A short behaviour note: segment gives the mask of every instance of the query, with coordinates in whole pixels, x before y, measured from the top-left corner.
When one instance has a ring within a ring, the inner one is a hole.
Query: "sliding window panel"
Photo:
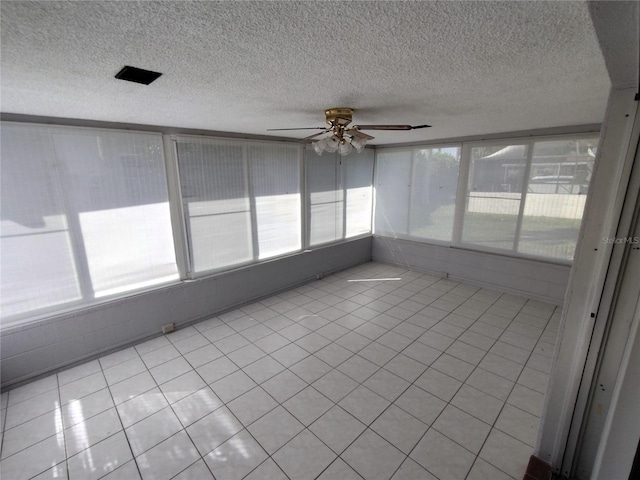
[[[410,202],[411,196],[413,152],[410,148],[401,150],[378,150],[376,156],[376,172],[375,193],[376,199],[374,232],[379,235],[395,237],[405,237],[409,234]]]
[[[247,146],[252,192],[255,199],[255,212],[257,227],[258,256],[260,260],[300,250],[302,246],[301,231],[300,153],[300,147],[296,145],[274,144],[276,145],[256,144]]]
[[[222,269],[231,266],[249,263],[254,260],[247,161],[243,147],[236,142],[220,140],[193,139],[179,139],[176,144],[182,200],[190,251],[192,272],[196,273]]]
[[[178,279],[171,228],[161,135],[84,128],[2,124],[2,315],[27,316],[94,302],[96,298],[120,294]]]
[[[0,211],[0,243],[1,253],[0,286],[1,313],[3,320],[14,315],[81,300],[82,294],[74,258],[62,189],[58,177],[59,167],[56,163],[50,135],[43,131],[3,125],[2,132],[0,175],[1,184]]]
[[[550,141],[541,141],[534,144],[532,160],[518,247],[519,252],[537,256],[569,261],[573,259],[586,199],[599,137],[584,137]]]
[[[373,149],[365,149],[357,154],[354,152],[342,159],[342,163],[345,180],[346,208],[346,238],[371,233],[371,226],[373,202],[373,173],[375,154]]]
[[[450,243],[452,239],[452,235],[455,211],[456,194],[460,161],[460,147],[443,147],[418,149],[414,151],[414,158],[410,204],[410,235],[417,238],[440,241]]]
[[[108,131],[94,132],[86,131],[82,133],[71,132],[52,135],[55,152],[64,170],[65,188],[72,216],[77,214],[92,287],[96,298],[117,294],[178,279],[172,234],[161,136]]]
[[[341,158],[335,153],[324,152],[320,157],[311,148],[307,146],[305,153],[306,179],[308,199],[308,225],[309,245],[314,246],[334,242],[343,238],[344,232],[344,199]]]
[[[519,212],[524,185],[528,148],[527,144],[517,144],[513,145],[484,145],[471,148],[471,160],[466,201],[462,231],[462,242],[490,249],[514,251],[517,236]]]

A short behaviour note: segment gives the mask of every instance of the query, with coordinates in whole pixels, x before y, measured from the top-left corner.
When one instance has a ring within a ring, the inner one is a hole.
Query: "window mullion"
[[[534,142],[526,143],[527,152],[521,196],[514,240],[513,252],[517,252],[518,250],[519,243],[523,220],[525,205],[529,183],[530,173],[531,175]]]
[[[452,245],[456,246],[461,244],[462,240],[462,236],[464,217],[467,206],[471,157],[471,147],[467,144],[463,144],[461,151],[456,198],[453,229],[452,234]]]
[[[258,261],[260,252],[259,247],[258,231],[257,212],[255,195],[254,193],[253,176],[251,172],[251,167],[247,152],[247,148],[246,146],[242,148],[243,154],[243,165],[245,176],[247,183],[247,193],[249,198],[251,230],[252,240],[253,260]]]
[[[163,145],[170,213],[171,220],[175,254],[179,277],[183,280],[189,278],[192,273],[192,268],[188,238],[186,220],[184,214],[179,173],[179,168],[177,150],[177,143],[168,135],[163,135]]]

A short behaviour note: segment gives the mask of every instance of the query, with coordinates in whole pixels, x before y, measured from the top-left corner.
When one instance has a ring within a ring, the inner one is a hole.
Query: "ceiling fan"
[[[411,130],[431,127],[428,125],[420,125],[416,126],[406,125],[355,125],[349,126],[352,121],[353,109],[344,107],[325,109],[326,122],[327,126],[323,127],[292,128],[276,129],[270,129],[267,131],[304,130],[322,130],[321,132],[311,135],[300,140],[302,142],[308,141],[325,134],[331,134],[328,136],[313,142],[313,148],[320,156],[323,151],[333,152],[337,151],[342,155],[347,155],[354,148],[360,153],[368,141],[376,138],[363,132],[362,130]]]

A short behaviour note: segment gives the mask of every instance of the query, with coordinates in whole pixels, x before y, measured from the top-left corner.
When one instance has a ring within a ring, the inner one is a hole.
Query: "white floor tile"
[[[216,478],[232,480],[240,480],[269,457],[268,455],[246,430],[242,430],[206,456],[205,461]]]
[[[297,480],[308,480],[315,479],[337,456],[307,429],[299,434],[292,440],[279,450],[272,458],[290,478],[294,478]]]
[[[124,432],[120,432],[71,457],[68,460],[69,480],[91,480],[100,478],[110,472],[130,461],[133,457],[125,436]]]
[[[75,425],[65,430],[64,435],[66,442],[67,455],[72,456],[98,443],[122,430],[122,426],[115,408],[112,408],[90,418],[84,422]]]
[[[141,359],[137,357],[104,370],[104,374],[108,385],[113,385],[124,380],[147,370],[147,368]]]
[[[428,368],[424,364],[402,354],[399,354],[387,363],[384,367],[384,369],[391,372],[409,382],[413,382]]]
[[[178,474],[173,480],[215,480],[212,474],[203,459],[197,461]]]
[[[59,393],[57,389],[41,394],[6,408],[6,414],[5,429],[9,429],[52,411],[56,410],[60,406]]]
[[[366,425],[370,424],[389,406],[390,402],[374,392],[363,386],[359,386],[343,399],[339,404],[342,408],[348,412]]]
[[[32,480],[38,480],[61,479],[68,478],[68,472],[67,465],[66,461],[63,461],[40,474],[32,478]],[[129,478],[135,479],[135,476],[131,475]],[[102,478],[107,478],[106,476]]]
[[[197,368],[206,364],[223,356],[223,354],[218,348],[211,344],[206,345],[201,347],[185,354],[184,353],[184,358],[190,363],[193,368]]]
[[[522,385],[516,384],[513,389],[507,400],[507,403],[515,406],[538,417],[541,417],[544,404],[544,394],[528,388]]]
[[[466,480],[484,480],[488,479],[495,480],[514,480],[513,478],[482,459],[478,457],[472,467]]]
[[[227,407],[221,407],[213,412],[192,424],[186,430],[201,455],[206,455],[244,428],[241,424]]]
[[[64,441],[61,435],[54,435],[11,456],[4,459],[0,462],[0,475],[3,479],[24,480],[29,479],[51,468],[52,465],[56,465],[63,461],[65,457],[65,452]]]
[[[8,406],[13,406],[21,402],[34,397],[58,388],[58,380],[56,375],[50,375],[48,376],[9,391],[8,400]]]
[[[159,386],[177,377],[193,370],[192,366],[182,357],[179,357],[168,361],[149,370],[154,379]]]
[[[214,411],[223,405],[222,401],[215,395],[211,389],[207,387],[197,391],[172,405],[173,409],[183,426],[187,427],[197,421]]]
[[[465,383],[472,386],[477,389],[495,397],[503,401],[507,399],[513,388],[514,382],[493,373],[487,371],[481,368],[476,368],[466,381]]]
[[[282,407],[277,407],[249,426],[248,430],[267,452],[271,455],[288,442],[301,431],[305,428],[300,422]]]
[[[189,372],[180,375],[180,376],[160,385],[160,389],[169,403],[172,404],[201,389],[206,387],[206,383],[202,379],[195,371],[187,371]]]
[[[199,459],[198,452],[185,432],[181,431],[140,456],[136,459],[141,475],[144,480],[167,480],[172,478]]]
[[[163,394],[158,388],[154,388],[127,401],[120,404],[116,407],[121,419],[124,429],[132,425],[169,405],[168,404]]]
[[[211,384],[210,387],[219,398],[225,403],[229,402],[257,386],[257,384],[247,375],[241,371],[237,371]]]
[[[60,387],[59,391],[60,399],[60,404],[65,405],[74,399],[79,399],[85,396],[107,387],[106,381],[102,372],[98,372],[69,383]],[[38,396],[43,398],[43,395]],[[56,392],[56,398],[58,392]]]
[[[333,402],[311,386],[309,386],[285,402],[283,406],[300,421],[303,425],[308,426],[333,406]]]
[[[337,454],[341,453],[365,430],[366,426],[339,406],[335,406],[312,424],[309,429]]]
[[[446,403],[435,396],[415,386],[410,386],[395,402],[396,405],[428,425],[431,425],[445,407]]]
[[[105,389],[100,391],[110,392],[114,402],[117,405],[122,403],[150,390],[156,387],[156,382],[148,371],[145,371],[141,373],[114,385],[110,386],[109,389]],[[72,401],[71,405],[79,402],[82,407],[85,403],[85,399],[91,398],[97,394],[92,394],[77,400]]]
[[[242,423],[243,425],[248,426],[261,417],[276,407],[278,403],[260,387],[255,387],[227,404],[227,406]]]
[[[125,430],[126,435],[129,441],[134,456],[138,456],[175,434],[183,428],[180,422],[169,406],[144,419]]]
[[[420,441],[410,456],[414,460],[438,478],[450,480],[464,480],[472,465],[476,456],[459,445],[431,428]]]
[[[473,453],[477,454],[480,450],[492,427],[465,412],[451,405],[448,405],[433,424],[433,428]]]
[[[132,460],[112,471],[102,478],[104,480],[139,480],[141,479],[139,471],[136,462]]]
[[[493,428],[479,455],[479,457],[516,479],[523,478],[530,456],[533,452],[533,448],[506,434]]]
[[[393,476],[391,480],[439,480],[417,463],[410,458],[406,458],[406,459],[400,467]]]
[[[399,466],[405,458],[404,454],[372,430],[367,429],[355,442],[351,444],[341,456],[342,459],[367,480],[388,480]]]
[[[262,384],[261,386],[278,402],[283,403],[308,385],[305,382],[289,370],[285,370]]]
[[[452,400],[451,404],[479,419],[488,424],[492,425],[498,416],[503,405],[503,402],[496,398],[467,385],[463,385]]]
[[[278,466],[272,459],[268,459],[259,466],[248,475],[245,478],[245,480],[289,480]]]
[[[62,416],[60,409],[55,409],[31,420],[21,424],[4,432],[4,439],[2,445],[2,459],[17,453],[24,449],[42,441],[52,436],[62,432],[63,428]]]
[[[338,370],[359,383],[363,382],[379,369],[377,365],[363,358],[358,355],[354,355],[337,367]]]
[[[270,356],[267,356],[243,368],[243,370],[255,383],[261,384],[284,370],[286,368]]]
[[[318,478],[318,480],[362,480],[362,477],[357,473],[347,464],[340,458],[337,458]]]
[[[62,407],[62,416],[64,428],[68,428],[76,424],[84,421],[114,406],[114,403],[108,389],[105,388],[94,393],[86,396],[81,399],[73,401]]]
[[[535,446],[540,420],[538,417],[517,408],[509,404],[505,404],[495,424],[495,428],[533,447]]]
[[[439,371],[433,368],[429,368],[415,381],[415,385],[443,400],[449,402],[457,392],[462,384],[462,382]]]
[[[365,381],[363,385],[381,396],[392,403],[395,400],[409,387],[410,383],[394,374],[384,369],[380,369]]]
[[[520,479],[536,439],[560,317],[559,309],[548,305],[386,265],[370,263],[220,315],[191,326],[58,373],[0,395],[3,451],[0,467],[3,478],[60,478],[78,478],[199,480],[242,477],[251,480],[390,478],[397,480]],[[379,281],[348,282],[362,278]]]
[[[391,405],[383,414],[379,416],[371,426],[373,430],[404,453],[409,454],[410,452],[427,430],[428,426],[398,407]]]

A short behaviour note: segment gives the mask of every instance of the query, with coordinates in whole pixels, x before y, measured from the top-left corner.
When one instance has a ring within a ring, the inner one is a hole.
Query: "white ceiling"
[[[323,126],[323,109],[338,106],[354,107],[354,123],[430,123],[434,128],[409,132],[375,132],[376,143],[387,144],[602,122],[611,84],[586,2],[563,1],[451,2],[328,2],[324,1],[124,2],[89,1],[69,2],[2,0],[1,112],[202,129],[264,135],[267,128]],[[154,84],[145,86],[113,79],[125,64],[164,73]],[[282,136],[304,137],[308,132],[282,132]]]

